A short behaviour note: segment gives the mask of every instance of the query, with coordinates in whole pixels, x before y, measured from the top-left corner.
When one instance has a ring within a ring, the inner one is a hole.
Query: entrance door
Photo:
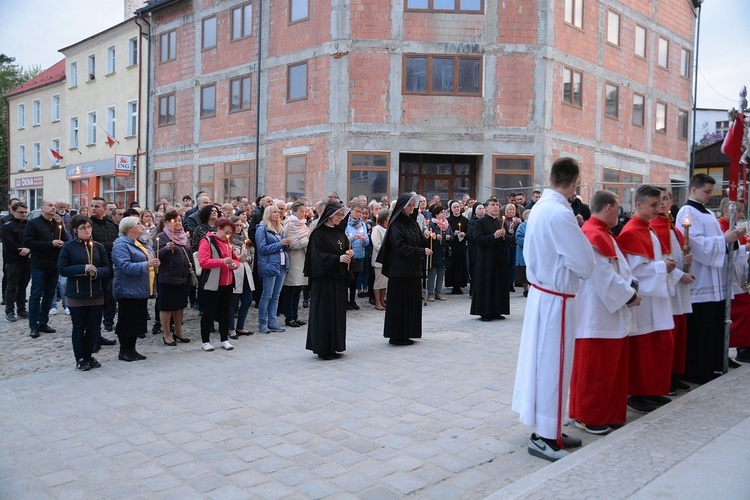
[[[405,153],[400,155],[400,193],[414,191],[424,196],[429,201],[437,194],[443,202],[453,199],[460,198],[465,194],[473,197],[476,184],[477,156],[461,155],[417,154]]]

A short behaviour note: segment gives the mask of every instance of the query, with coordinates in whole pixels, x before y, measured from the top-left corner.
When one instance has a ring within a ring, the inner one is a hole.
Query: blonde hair
[[[280,220],[275,223],[270,222],[270,218],[271,214],[274,209],[280,212],[279,208],[274,205],[271,205],[265,208],[262,219],[267,229],[280,235],[283,231],[283,226]]]

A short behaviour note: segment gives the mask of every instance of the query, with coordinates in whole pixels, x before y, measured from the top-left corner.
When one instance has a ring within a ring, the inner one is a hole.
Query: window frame
[[[111,105],[106,108],[106,130],[108,134],[114,138],[116,138],[116,105]]]
[[[496,175],[511,175],[527,177],[529,182],[522,183],[521,189],[532,188],[534,185],[535,159],[535,155],[512,154],[508,155],[500,154],[493,154],[491,168],[491,185],[494,187],[503,187],[508,183],[501,183],[503,186],[495,186]],[[512,168],[504,169],[498,167],[498,160],[521,160],[529,162],[529,169],[517,168]]]
[[[583,30],[584,10],[584,0],[565,0],[564,11],[564,23],[569,26],[573,27],[580,30]],[[580,4],[580,8],[576,8],[579,6]]]
[[[483,66],[484,58],[480,55],[438,54],[430,54],[408,53],[403,55],[402,60],[402,95],[420,95],[441,96],[464,97],[482,97],[483,93],[483,79],[484,75]],[[434,91],[432,90],[434,59],[448,59],[452,60],[453,69],[452,78],[453,90],[450,92]],[[426,59],[425,91],[406,90],[409,77],[408,70],[408,61],[411,59]],[[478,88],[478,92],[460,92],[461,76],[461,61],[478,61],[478,73],[477,78]]]
[[[77,87],[78,83],[78,72],[77,61],[71,61],[70,66],[69,84],[68,88],[73,88]]]
[[[158,105],[157,112],[157,125],[158,127],[174,125],[176,121],[176,92],[173,92],[165,94],[159,96],[157,101]],[[162,115],[161,111],[163,102],[166,102],[167,108],[166,120],[162,120]],[[170,102],[171,100],[172,115],[169,114]]]
[[[218,24],[216,15],[212,15],[201,19],[201,50],[204,51],[214,49],[218,46]],[[213,22],[213,42],[211,45],[207,45],[206,36],[206,27],[209,22]]]
[[[199,113],[200,119],[216,117],[216,107],[217,99],[216,86],[216,82],[207,84],[200,87],[200,109]],[[212,110],[207,112],[204,108],[204,104],[206,101],[206,93],[210,88],[213,93],[213,103]]]
[[[608,45],[620,48],[621,40],[621,25],[622,17],[620,13],[610,8],[607,12],[607,25],[606,40]],[[616,18],[617,23],[616,42],[612,41],[610,38],[610,34],[611,22]]]
[[[54,123],[61,121],[61,94],[58,93],[51,96],[51,122]]]
[[[231,9],[230,19],[232,24],[230,36],[231,36],[231,41],[239,40],[251,37],[253,33],[253,2],[249,2],[235,7]],[[235,17],[236,13],[239,13],[240,19],[240,35],[235,37]],[[246,15],[246,9],[249,10],[250,17],[249,24],[249,32],[245,33],[245,26],[247,22]]]
[[[689,113],[686,109],[678,108],[677,115],[677,133],[678,139],[687,141],[689,134]]]
[[[223,201],[226,203],[231,202],[232,198],[238,195],[242,195],[246,196],[250,193],[255,192],[256,186],[255,188],[256,181],[254,177],[255,173],[255,159],[247,159],[249,160],[235,161],[224,163],[223,177],[222,181],[223,187]],[[232,179],[247,179],[247,192],[236,192],[231,189],[229,184]],[[238,166],[247,166],[246,174],[238,175],[232,174],[232,168]]]
[[[307,167],[308,163],[307,159],[308,155],[304,153],[302,154],[298,154],[285,156],[285,198],[290,199],[297,195],[297,192],[291,192],[289,188],[290,180],[290,176],[295,176],[301,173],[304,186],[301,192],[301,195],[305,195]],[[293,162],[301,158],[303,159],[301,171],[297,170],[290,171],[290,160]]]
[[[26,119],[25,106],[25,102],[23,103],[19,103],[17,109],[17,126],[18,130],[24,130],[26,127]]]
[[[670,40],[662,36],[659,36],[659,39],[657,49],[657,66],[663,69],[669,69],[669,50]],[[662,51],[662,42],[666,43],[663,54]],[[662,55],[664,56],[665,60],[664,64],[662,64]]]
[[[289,8],[288,25],[296,24],[297,23],[306,21],[310,19],[310,9],[309,0],[289,0],[288,7]],[[304,2],[306,13],[304,17],[293,18],[295,3],[300,5]]]
[[[116,45],[112,45],[107,48],[107,72],[104,76],[114,74],[116,71]]]
[[[41,99],[33,99],[32,102],[32,127],[36,127],[41,125],[41,116],[42,112],[41,107]]]
[[[640,24],[636,24],[634,31],[634,52],[635,56],[639,58],[644,60],[648,60],[648,28]],[[638,49],[638,33],[641,29],[643,33],[643,49],[642,47],[643,54],[639,54]]]
[[[634,194],[636,188],[634,187],[643,183],[643,174],[613,168],[603,167],[601,173],[601,181],[602,189],[606,189],[616,194],[622,207],[629,213],[635,208],[631,196],[627,196],[627,190]],[[612,174],[616,174],[618,181],[604,180],[607,173]],[[631,185],[629,188],[627,185]]]
[[[96,81],[96,54],[90,54],[87,58],[87,82]]]
[[[619,121],[619,86],[612,82],[606,81],[604,85],[605,111],[605,117]],[[609,102],[608,92],[610,88],[614,90],[615,94],[615,114],[608,113],[608,100]]]
[[[20,144],[18,147],[18,171],[25,171],[26,169],[26,149],[25,144]]]
[[[415,7],[408,7],[408,0],[404,0],[404,12],[435,13],[446,13],[469,14],[483,14],[485,7],[485,0],[479,0],[479,9],[461,9],[461,0],[455,0],[454,5],[457,5],[452,9],[445,9],[435,8],[434,5],[435,0],[427,0],[427,7],[423,8]]]
[[[132,37],[128,39],[128,67],[136,66],[138,63],[138,36]]]
[[[663,101],[657,100],[656,102],[655,109],[654,132],[667,135],[668,128],[667,125],[668,107],[667,103]],[[663,109],[663,129],[659,129],[659,119],[660,109]]]
[[[235,113],[250,110],[252,107],[252,79],[250,74],[240,76],[230,79],[229,88],[229,113]],[[235,83],[239,84],[239,106],[235,109],[233,106],[233,87]],[[247,106],[243,106],[243,97],[244,93],[243,91],[244,87],[243,83],[246,79],[248,88],[247,91],[249,99],[248,100]]]
[[[309,96],[308,81],[309,83],[309,67],[308,60],[295,63],[287,64],[287,103],[295,102],[298,101],[307,100]],[[304,87],[305,91],[303,96],[297,97],[291,97],[291,89],[292,69],[302,66],[306,67],[305,68],[305,76]]]
[[[633,105],[631,121],[632,125],[637,127],[644,128],[645,126],[645,122],[646,100],[645,95],[638,93],[633,93]],[[639,124],[635,119],[636,117],[636,109],[635,111],[636,101],[635,103],[637,97],[641,98],[642,101],[641,104],[642,107],[640,116],[641,120]]]
[[[87,113],[87,146],[95,146],[97,138],[96,130],[97,124],[97,114],[96,109]]]
[[[69,118],[69,137],[70,138],[69,145],[69,149],[78,149],[80,142],[80,126],[78,114]]]
[[[154,198],[159,200],[165,198],[174,205],[177,195],[177,190],[178,168],[161,168],[159,169],[154,169]],[[160,186],[171,186],[169,189],[171,196],[164,196],[160,190]],[[170,177],[169,179],[164,178],[166,173],[169,173]]]
[[[205,191],[209,198],[213,200],[214,198],[214,186],[216,171],[216,164],[200,164],[198,167],[198,179],[197,179],[199,191]],[[203,173],[205,172],[210,175],[210,179],[205,179]]]
[[[352,193],[351,178],[352,172],[366,172],[385,173],[385,194],[389,195],[390,177],[390,153],[386,151],[377,151],[356,150],[352,151],[348,151],[347,166],[347,199],[350,199],[354,196],[361,193]],[[353,166],[353,157],[358,155],[367,156],[376,156],[385,158],[385,166],[377,166],[373,165],[363,166]]]
[[[159,41],[159,64],[166,63],[176,60],[176,28],[160,34]],[[166,47],[166,59],[164,58],[165,54],[165,45]]]
[[[60,154],[60,138],[55,138],[51,139],[51,148],[49,149],[53,150],[59,154]],[[60,160],[56,158],[53,155],[51,166],[55,167],[60,165]]]
[[[32,150],[32,169],[36,170],[41,169],[41,142],[34,142]]]
[[[138,99],[134,100],[130,100],[126,102],[126,119],[127,123],[126,128],[126,137],[136,137],[138,130]]]
[[[691,77],[692,61],[692,52],[689,50],[681,47],[680,71],[680,75],[685,78],[689,79]]]
[[[583,97],[583,72],[568,66],[563,66],[561,99],[564,104],[578,109],[582,109]],[[570,100],[565,100],[566,71],[570,73],[570,80],[569,84],[571,85],[570,96]],[[579,103],[575,103],[575,76],[578,75],[580,88],[579,92]]]

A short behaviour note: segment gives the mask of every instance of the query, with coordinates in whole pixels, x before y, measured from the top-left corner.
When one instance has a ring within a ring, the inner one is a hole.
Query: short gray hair
[[[139,225],[140,221],[139,217],[129,216],[130,217],[125,217],[120,221],[119,228],[119,233],[124,235],[131,229]]]

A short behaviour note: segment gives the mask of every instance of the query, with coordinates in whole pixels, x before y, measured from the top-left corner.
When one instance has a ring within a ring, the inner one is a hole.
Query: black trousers
[[[136,342],[139,333],[145,333],[147,330],[147,318],[148,314],[147,307],[148,298],[140,299],[130,299],[124,298],[118,300],[118,317],[115,332],[119,339],[121,348],[125,350],[135,349]]]
[[[30,271],[31,273],[30,263],[12,263],[4,266],[5,274],[3,278],[6,283],[4,298],[6,303],[5,308],[6,314],[26,310],[26,290],[30,280]]]
[[[200,323],[201,327],[201,338],[203,343],[210,342],[210,334],[214,321],[218,321],[220,340],[224,341],[228,340],[229,322],[233,289],[233,285],[226,285],[224,286],[219,286],[217,291],[202,290],[200,296],[203,312]]]
[[[686,370],[685,375],[688,380],[702,383],[711,380],[715,371],[723,370],[725,304],[722,300],[717,302],[692,303],[693,312],[687,315]]]
[[[298,319],[299,300],[301,295],[303,286],[283,286],[282,290],[284,313],[286,322]]]
[[[86,360],[91,357],[94,347],[100,335],[103,307],[103,305],[92,305],[94,306],[73,307],[69,307],[72,324],[72,342],[74,353],[76,360],[82,359]]]

